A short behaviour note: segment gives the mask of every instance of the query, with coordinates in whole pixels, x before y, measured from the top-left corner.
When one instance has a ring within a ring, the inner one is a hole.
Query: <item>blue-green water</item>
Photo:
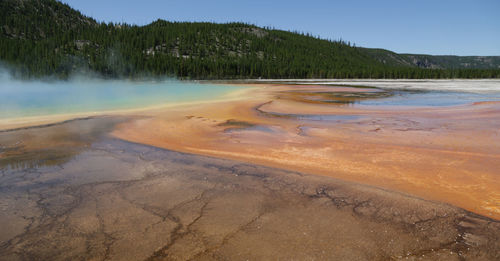
[[[23,81],[11,80],[6,77],[0,77],[0,119],[19,117],[74,113],[80,113],[121,109],[130,109],[179,102],[189,102],[216,99],[221,97],[230,92],[242,88],[224,85],[200,84],[192,82],[183,82],[171,80],[161,81],[144,81],[140,82],[134,81],[110,80],[88,80],[82,79],[70,81],[45,82],[35,81]]]
[[[13,80],[6,74],[0,72],[0,119],[59,114],[99,112],[111,110],[130,109],[180,102],[188,102],[218,99],[232,91],[244,88],[232,86],[209,84],[200,84],[193,82],[184,82],[172,80],[152,81],[101,80],[82,78],[69,81],[25,81]],[[428,89],[420,90],[385,89],[393,95],[385,98],[361,99],[350,104],[368,105],[411,106],[448,106],[464,104],[482,101],[500,101],[500,87],[495,81],[478,92],[467,92],[454,89],[448,86],[447,91],[440,91],[429,83]],[[473,87],[479,83],[468,81],[467,85]]]
[[[392,93],[392,96],[385,98],[360,100],[357,104],[363,105],[380,106],[451,106],[469,104],[476,102],[491,101],[500,101],[500,91],[495,92],[493,91],[482,93],[461,92],[453,91],[438,91],[434,90],[416,91],[390,90],[386,90]]]

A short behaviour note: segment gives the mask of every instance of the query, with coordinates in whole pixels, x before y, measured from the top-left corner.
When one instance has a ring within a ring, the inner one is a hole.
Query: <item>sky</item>
[[[143,0],[139,1],[127,0],[61,0],[98,21],[144,25],[160,18],[165,20],[174,21],[244,22],[251,23],[260,26],[269,26],[278,29],[305,32],[328,39],[341,39],[354,43],[358,46],[387,49],[400,53],[455,55],[500,55],[500,0],[300,0]]]

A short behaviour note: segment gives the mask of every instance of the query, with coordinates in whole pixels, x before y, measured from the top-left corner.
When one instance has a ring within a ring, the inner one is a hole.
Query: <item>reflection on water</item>
[[[265,111],[260,108],[270,103],[265,103],[256,107],[255,110],[261,115],[268,117],[293,120],[300,121],[308,121],[329,123],[333,123],[338,122],[355,120],[359,119],[363,117],[362,115],[342,114],[304,114],[288,113],[284,113],[269,111]]]
[[[450,259],[457,260],[461,257],[472,257],[471,260],[496,260],[500,244],[497,239],[500,228],[500,223],[445,204],[423,200],[402,194],[325,177],[314,176],[227,160],[179,153],[103,137],[69,162],[57,167],[45,166],[27,170],[0,169],[0,260],[298,260],[387,260],[405,256],[434,260]]]
[[[290,260],[294,259],[315,260],[386,260],[402,258],[440,260],[444,259],[497,260],[500,247],[498,239],[500,223],[452,206],[354,183],[216,158],[180,153],[114,139],[106,135],[114,125],[128,119],[97,117],[41,127],[0,132],[0,260],[72,260],[76,259],[121,260]],[[172,135],[179,131],[181,136],[163,137],[159,141],[167,142],[181,139],[193,147],[214,138],[221,138],[208,145],[220,151],[225,149],[219,145],[252,148],[252,141],[261,141],[250,156],[278,157],[282,163],[303,157],[305,164],[318,164],[332,172],[344,166],[385,182],[383,174],[401,173],[384,153],[401,154],[405,173],[416,165],[429,167],[432,181],[443,162],[467,162],[461,158],[448,159],[441,154],[416,151],[415,156],[429,155],[430,159],[409,157],[413,151],[398,150],[396,146],[372,148],[365,135],[395,141],[399,138],[411,141],[405,133],[409,130],[393,131],[402,124],[411,127],[434,127],[433,123],[417,122],[414,116],[407,118],[403,115],[365,120],[365,126],[377,127],[377,131],[359,132],[359,121],[343,129],[337,122],[328,129],[318,125],[322,122],[349,121],[359,116],[343,115],[302,114],[300,107],[283,113],[260,111],[256,104],[248,104],[248,109],[274,118],[249,117],[213,112],[212,120],[197,120],[210,118],[210,110],[196,106],[184,116],[173,113],[163,113],[165,123],[159,127],[150,122],[146,125],[130,125],[140,130],[138,137],[147,137],[149,131],[158,131],[157,135]],[[329,140],[326,130],[347,131],[349,139]],[[451,180],[444,176],[442,184],[450,185],[455,191],[464,189]],[[228,136],[238,136],[242,143],[228,142]],[[217,109],[236,111],[229,103]],[[293,149],[280,150],[279,144],[293,145]],[[479,184],[475,179],[468,179],[466,185]],[[408,175],[405,184],[420,175]],[[191,123],[190,128],[180,128],[185,121]],[[229,132],[242,132],[218,135],[223,128]],[[454,175],[463,168],[452,166]],[[286,132],[291,129],[298,130],[298,135]],[[484,161],[478,161],[478,166],[484,169]],[[208,130],[210,135],[204,136],[200,132]],[[310,146],[316,138],[318,147]],[[428,183],[442,191],[436,183]],[[198,127],[194,136],[189,132]],[[242,104],[232,104],[240,110]],[[331,108],[329,103],[321,106]],[[447,132],[441,137],[450,137]],[[268,132],[276,129],[282,132]]]
[[[112,134],[127,140],[175,150],[233,159],[342,178],[410,193],[433,200],[444,201],[493,218],[499,218],[498,190],[499,125],[498,116],[500,103],[484,103],[467,106],[443,107],[362,106],[363,102],[380,101],[402,100],[408,95],[405,105],[414,98],[420,104],[431,104],[429,98],[442,93],[434,91],[404,91],[346,87],[265,85],[261,90],[249,91],[249,98],[222,104],[217,103],[185,108],[180,116],[170,112],[179,111],[168,109],[150,118],[122,125]],[[340,106],[330,102],[318,102],[313,99],[325,101],[326,97],[348,99],[352,105]],[[438,106],[457,99],[452,95]],[[467,97],[479,97],[474,94],[463,94]]]
[[[44,150],[30,151],[26,152],[26,151],[20,149],[11,153],[7,153],[3,155],[0,159],[0,168],[15,169],[30,169],[37,168],[43,166],[54,166],[59,165],[68,161],[75,155],[76,155],[78,150],[74,149],[66,149],[62,149]]]
[[[394,94],[390,91],[384,91],[376,89],[365,89],[365,91],[358,91],[354,92],[344,91],[334,91],[336,90],[328,91],[312,91],[308,90],[296,91],[283,91],[278,94],[278,98],[289,99],[299,102],[314,103],[319,103],[339,105],[345,105],[356,104],[361,102],[365,100],[387,98],[385,97],[390,97]]]
[[[272,127],[261,125],[255,125],[255,126],[240,128],[228,128],[224,129],[224,132],[227,133],[242,131],[255,131],[272,133],[276,131],[271,128]]]
[[[17,169],[29,169],[44,166],[53,166],[62,164],[68,161],[87,147],[101,135],[110,131],[115,124],[124,120],[119,118],[93,118],[74,120],[64,123],[57,124],[47,127],[36,127],[21,129],[13,131],[0,131],[0,168]]]
[[[274,132],[274,130],[269,126],[261,125],[248,122],[244,121],[240,121],[232,119],[230,119],[222,123],[216,125],[219,127],[225,127],[224,130],[225,133],[229,133],[241,131],[251,131],[270,132]]]
[[[298,120],[307,121],[314,121],[331,122],[342,121],[355,120],[360,118],[363,116],[355,115],[293,115],[294,118]]]
[[[368,89],[368,88],[353,92],[341,90],[340,91],[334,90],[339,87],[330,87],[331,91],[327,91],[321,90],[317,91],[313,90],[285,91],[277,93],[277,98],[291,100],[299,102],[340,105],[338,106],[353,105],[388,106],[450,106],[468,104],[485,101],[500,101],[500,91],[492,91],[480,93],[449,91],[425,90],[381,89],[374,88]]]

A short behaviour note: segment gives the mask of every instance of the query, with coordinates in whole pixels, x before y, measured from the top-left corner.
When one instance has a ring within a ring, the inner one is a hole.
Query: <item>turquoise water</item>
[[[70,81],[43,82],[37,81],[23,81],[11,80],[7,77],[0,77],[0,119],[19,117],[72,113],[79,113],[123,109],[130,109],[179,102],[188,102],[217,99],[232,91],[242,88],[238,87],[208,84],[199,84],[192,82],[183,82],[171,80],[159,81],[145,81],[101,80],[88,80],[82,79]]]
[[[150,81],[106,80],[87,79],[83,78],[70,81],[26,81],[12,80],[8,75],[0,72],[0,119],[72,113],[82,113],[124,109],[131,109],[180,102],[188,102],[217,99],[232,91],[244,88],[232,86],[209,84],[200,84],[193,82],[184,82],[172,80]],[[448,106],[464,104],[482,101],[500,101],[500,89],[496,84],[486,92],[475,93],[451,90],[446,91],[428,90],[416,90],[386,89],[392,96],[386,98],[370,99],[363,99],[353,103],[357,104],[378,106],[382,105],[397,106]],[[468,85],[474,86],[474,82],[467,82]]]

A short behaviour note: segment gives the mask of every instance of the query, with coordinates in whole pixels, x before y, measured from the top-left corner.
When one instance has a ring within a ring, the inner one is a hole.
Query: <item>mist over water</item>
[[[97,77],[77,75],[66,81],[45,79],[39,80],[21,80],[13,78],[7,71],[0,69],[0,119],[75,113],[87,113],[126,109],[130,109],[175,103],[217,99],[232,91],[244,87],[210,84],[202,84],[171,79],[117,80],[107,80]],[[303,84],[324,84],[370,86],[385,89],[393,93],[392,97],[375,99],[366,99],[356,103],[363,105],[394,105],[417,106],[450,106],[471,103],[481,101],[500,101],[500,80],[431,80],[427,81],[397,80],[352,80],[348,81],[338,80],[331,81],[305,80],[296,80]]]
[[[239,87],[226,86],[209,84],[200,84],[192,82],[183,82],[171,79],[134,81],[130,80],[106,80],[80,76],[74,77],[69,81],[33,80],[26,81],[14,79],[5,71],[0,73],[0,119],[58,114],[95,112],[122,109],[129,109],[180,102],[187,102],[216,99],[221,97],[231,91],[237,90]]]

